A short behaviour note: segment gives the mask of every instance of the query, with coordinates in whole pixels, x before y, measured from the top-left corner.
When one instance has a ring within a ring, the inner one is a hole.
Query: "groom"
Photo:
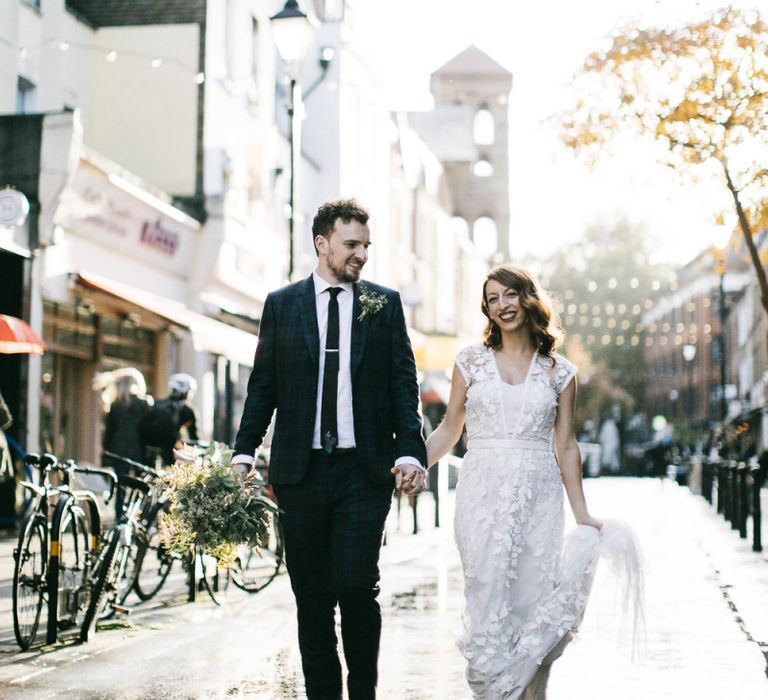
[[[370,246],[369,214],[351,199],[322,204],[311,226],[319,264],[311,276],[268,295],[262,315],[258,346],[232,462],[250,466],[276,409],[269,478],[282,511],[288,573],[297,604],[299,641],[308,700],[342,699],[342,676],[335,630],[335,607],[340,607],[342,640],[348,672],[347,685],[350,700],[374,699],[381,624],[378,559],[393,486],[410,495],[426,488],[426,455],[419,412],[416,369],[398,292],[366,282],[358,283]]]

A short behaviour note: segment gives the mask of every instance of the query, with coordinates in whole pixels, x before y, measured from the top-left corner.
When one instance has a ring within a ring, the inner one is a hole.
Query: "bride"
[[[455,537],[463,566],[466,603],[460,649],[467,662],[467,679],[474,697],[485,700],[544,699],[550,664],[560,655],[581,620],[587,602],[598,556],[615,524],[602,522],[589,514],[582,486],[580,454],[572,426],[576,396],[575,366],[555,351],[562,339],[551,302],[529,272],[505,264],[491,270],[483,286],[482,312],[488,318],[483,343],[464,348],[456,358],[446,418],[427,440],[428,464],[434,464],[454,446],[466,421],[469,442],[456,492]],[[563,486],[578,525],[564,546]],[[623,534],[624,546],[634,547],[633,539]]]

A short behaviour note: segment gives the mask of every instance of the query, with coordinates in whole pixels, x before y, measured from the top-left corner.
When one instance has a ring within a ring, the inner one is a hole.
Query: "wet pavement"
[[[647,649],[642,661],[632,662],[627,651],[615,648],[616,615],[611,612],[612,594],[600,574],[579,638],[553,667],[549,700],[675,699],[754,700],[768,698],[768,557],[754,553],[702,499],[669,481],[601,478],[586,483],[591,509],[598,516],[619,516],[636,527],[647,558]],[[157,600],[136,607],[128,622],[117,622],[98,633],[89,645],[66,644],[21,653],[13,643],[10,613],[11,542],[0,542],[0,698],[303,698],[300,664],[295,641],[295,619],[288,578],[282,575],[263,592],[251,596],[231,587],[221,597],[221,608],[202,596],[193,604],[186,604],[183,577],[177,570]],[[461,574],[449,527],[439,531],[430,526],[433,516],[431,496],[423,496],[420,505],[421,534],[409,535],[410,513],[404,508],[399,526],[393,513],[382,555],[382,604],[385,616],[380,668],[380,697],[389,700],[467,700],[463,661],[453,644],[461,613]]]

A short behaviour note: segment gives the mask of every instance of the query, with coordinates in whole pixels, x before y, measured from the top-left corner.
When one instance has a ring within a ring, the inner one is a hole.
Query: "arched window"
[[[485,258],[490,258],[495,254],[498,244],[498,234],[495,222],[492,218],[485,216],[479,218],[474,222],[473,229],[473,241],[478,252]]]
[[[474,176],[479,177],[491,177],[495,171],[490,161],[483,157],[474,162],[473,171]]]
[[[477,111],[474,118],[474,143],[480,145],[489,145],[494,143],[495,139],[495,127],[493,115],[488,108],[484,106]]]

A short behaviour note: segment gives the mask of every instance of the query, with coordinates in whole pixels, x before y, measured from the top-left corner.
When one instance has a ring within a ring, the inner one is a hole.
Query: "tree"
[[[577,93],[576,105],[562,116],[563,141],[578,153],[595,156],[603,145],[619,133],[629,131],[653,139],[664,146],[661,157],[666,164],[679,171],[719,177],[730,194],[741,231],[758,280],[763,308],[768,312],[768,278],[753,234],[768,226],[768,26],[759,12],[730,8],[716,12],[704,20],[675,28],[631,28],[614,35],[608,49],[590,54],[573,83]]]
[[[580,426],[587,417],[598,423],[610,413],[613,404],[621,404],[624,413],[644,404],[645,378],[642,343],[642,313],[646,311],[649,298],[659,290],[668,286],[671,272],[666,266],[651,264],[648,248],[649,242],[643,230],[624,221],[590,226],[580,239],[562,247],[546,258],[534,263],[541,273],[543,285],[552,291],[558,301],[561,321],[566,334],[566,355],[580,367],[582,389],[577,420]]]

